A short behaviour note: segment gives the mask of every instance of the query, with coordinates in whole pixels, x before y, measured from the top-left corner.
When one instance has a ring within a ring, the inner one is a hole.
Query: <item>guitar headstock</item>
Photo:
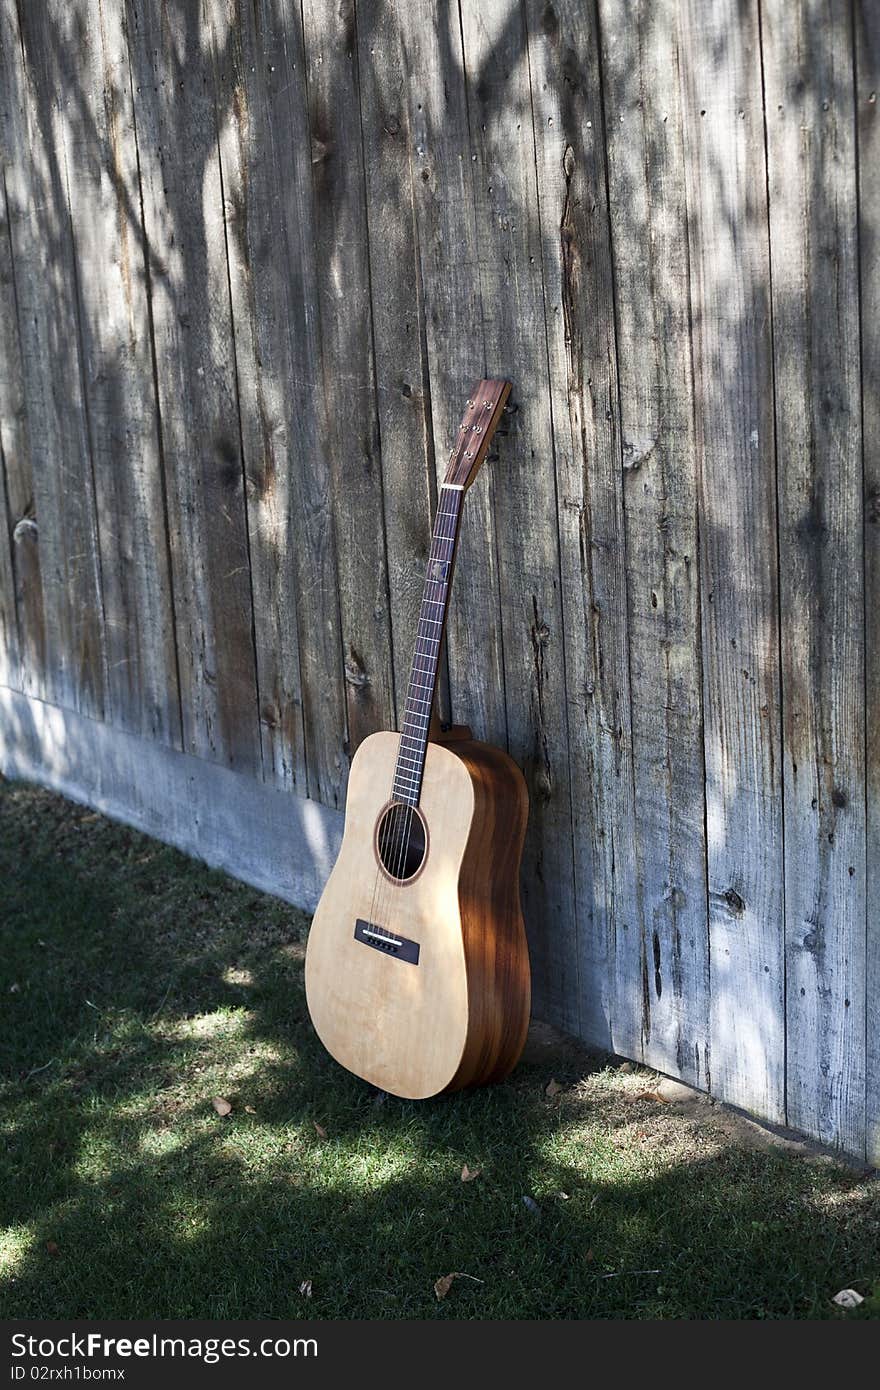
[[[498,379],[483,379],[471,392],[447,469],[443,484],[465,490],[469,488],[486,456],[493,436],[502,416],[511,388],[510,381]]]

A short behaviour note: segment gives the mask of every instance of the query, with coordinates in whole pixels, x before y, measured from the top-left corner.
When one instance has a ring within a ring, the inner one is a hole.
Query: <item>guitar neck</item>
[[[445,627],[452,574],[464,497],[485,457],[509,394],[510,384],[504,380],[482,380],[471,394],[441,489],[427,568],[392,793],[393,800],[416,807],[419,802],[439,665],[439,658]]]
[[[435,695],[440,653],[447,615],[453,565],[462,509],[463,490],[460,486],[444,484],[441,489],[424,586],[414,654],[408,686],[392,798],[414,806],[418,804]]]

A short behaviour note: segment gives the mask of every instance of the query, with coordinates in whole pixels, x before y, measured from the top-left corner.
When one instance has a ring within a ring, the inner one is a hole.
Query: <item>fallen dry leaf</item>
[[[49,1255],[57,1258],[60,1254],[59,1247],[55,1241],[50,1239],[46,1241],[46,1249]]]
[[[468,1279],[476,1282],[483,1283],[484,1281],[463,1272],[452,1272],[435,1280],[434,1288],[435,1294],[438,1300],[444,1299],[448,1294],[455,1279],[460,1278]]]
[[[636,1093],[635,1100],[648,1100],[663,1104],[670,1104],[669,1099],[657,1091],[645,1091]]]
[[[524,1194],[522,1197],[522,1204],[531,1212],[536,1215],[540,1214],[541,1210],[540,1206],[531,1195]]]
[[[323,1126],[316,1121],[313,1121],[314,1128],[318,1136],[323,1139],[327,1139],[327,1131]]]
[[[544,1094],[549,1098],[552,1098],[561,1092],[563,1088],[554,1078],[548,1084],[545,1088]]]
[[[853,1289],[848,1288],[844,1288],[837,1293],[831,1300],[835,1305],[845,1308],[852,1308],[856,1307],[864,1301],[863,1296]]]
[[[302,1282],[299,1287],[299,1292],[303,1297],[312,1298],[312,1280],[309,1278]]]
[[[246,1105],[245,1108],[246,1113],[251,1114],[255,1114],[257,1113],[254,1107],[250,1105]]]
[[[227,1099],[220,1097],[216,1097],[212,1099],[213,1107],[219,1116],[224,1117],[228,1116],[232,1111],[232,1105]]]
[[[461,1173],[461,1182],[469,1182],[474,1180],[481,1175],[481,1169],[477,1169],[471,1170],[466,1163],[464,1164]]]

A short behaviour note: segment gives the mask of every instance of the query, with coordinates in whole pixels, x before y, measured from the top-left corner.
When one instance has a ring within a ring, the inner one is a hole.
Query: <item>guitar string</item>
[[[379,845],[381,863],[385,866],[390,882],[385,882],[380,868],[377,873],[379,891],[377,903],[375,889],[371,915],[379,908],[379,917],[389,928],[393,910],[394,888],[405,882],[404,874],[416,808],[405,801],[395,801],[395,785],[398,780],[400,750],[404,738],[413,736],[403,733],[398,746],[398,758],[392,782],[391,799]],[[439,605],[444,602],[449,580],[449,571],[443,581],[430,578],[430,564],[446,560],[445,549],[454,537],[458,514],[457,506],[450,511],[444,508],[442,498],[436,515],[422,604]],[[435,681],[439,644],[422,630],[424,610],[419,620],[409,687],[423,688],[417,677],[431,675],[430,666],[434,667]],[[430,726],[430,709],[419,716],[419,723],[425,726],[419,733],[419,742],[427,743],[427,732]],[[409,698],[418,699],[409,688],[404,717],[405,723],[413,710]],[[408,793],[419,792],[421,785],[421,776]],[[453,524],[452,532],[447,535],[445,523],[449,519]]]
[[[401,882],[410,848],[412,828],[420,797],[428,748],[428,735],[435,691],[441,641],[418,631],[411,678],[417,675],[429,676],[429,684],[425,689],[431,692],[430,704],[420,717],[425,729],[420,730],[418,759],[421,766],[411,793],[416,799],[413,805],[406,803],[407,809],[404,814],[404,827],[395,868],[395,878]],[[445,608],[451,576],[451,551],[447,554],[450,541],[454,541],[460,512],[460,498],[456,497],[452,510],[446,510],[441,503],[445,500],[442,496],[436,517],[428,571],[423,598],[423,610],[426,603]],[[445,567],[443,579],[430,579],[430,564],[441,562]],[[427,670],[422,670],[419,664],[419,657],[427,662]],[[428,646],[428,650],[420,653],[419,646],[423,640]],[[444,523],[448,519],[452,524],[451,530],[447,535]],[[432,586],[439,591],[439,597],[428,594]],[[427,619],[423,615],[418,623],[421,630],[423,621],[443,621]]]
[[[408,850],[412,816],[406,804],[395,801],[395,786],[397,779],[400,750],[404,735],[402,734],[398,746],[398,756],[392,778],[389,800],[377,844],[379,862],[371,900],[369,921],[376,922],[385,917],[385,908],[391,909],[394,883],[386,883],[383,866],[390,878],[400,881]],[[435,519],[428,565],[440,558],[435,552],[438,540],[446,543],[450,538],[443,534],[442,520],[448,517],[457,518],[458,507],[450,513],[444,509],[442,492]],[[429,656],[428,652],[420,651],[420,643],[427,638],[421,631],[423,617],[420,613],[410,680],[411,686],[416,675],[422,674],[418,661]],[[438,582],[430,580],[430,570],[426,578],[422,602],[423,607],[430,586]],[[403,718],[406,723],[410,695],[409,689]],[[432,596],[429,602],[438,602]]]

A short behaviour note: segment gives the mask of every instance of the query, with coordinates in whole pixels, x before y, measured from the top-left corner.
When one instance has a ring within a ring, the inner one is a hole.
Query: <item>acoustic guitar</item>
[[[502,1079],[517,1062],[525,1040],[530,1010],[529,963],[519,897],[520,860],[528,813],[528,796],[522,773],[505,752],[474,740],[464,727],[442,733],[433,714],[436,682],[464,497],[485,457],[511,390],[507,381],[483,380],[471,395],[440,492],[401,731],[375,733],[362,742],[351,763],[342,846],[315,915],[308,940],[305,968],[307,1002],[315,1029],[330,1054],[348,1070],[394,1096],[416,1099]]]

